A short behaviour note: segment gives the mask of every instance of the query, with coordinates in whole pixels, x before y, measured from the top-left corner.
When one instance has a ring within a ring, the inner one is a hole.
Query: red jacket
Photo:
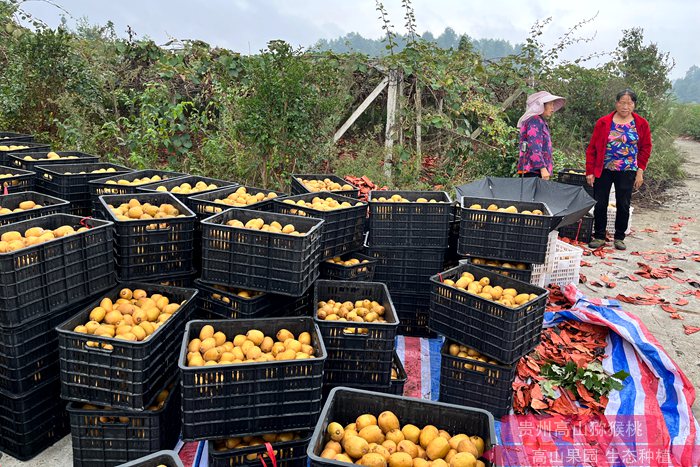
[[[586,175],[594,174],[596,178],[600,177],[602,173],[610,129],[615,111],[597,120],[595,125],[592,136],[586,151]],[[647,120],[635,113],[632,113],[639,138],[638,145],[637,164],[640,169],[645,170],[652,150],[652,139],[649,125]]]

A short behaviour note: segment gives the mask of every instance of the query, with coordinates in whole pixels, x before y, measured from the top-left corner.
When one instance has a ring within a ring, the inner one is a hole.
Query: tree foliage
[[[417,34],[415,14],[409,0],[402,0],[406,34],[396,33],[381,2],[376,6],[386,37],[363,49],[361,35],[345,36],[356,44],[341,50],[339,42],[321,44],[312,50],[300,50],[278,40],[256,55],[244,56],[197,41],[173,41],[160,46],[133,33],[119,39],[111,24],[95,26],[82,22],[72,31],[63,26],[53,29],[21,12],[18,0],[0,0],[0,129],[34,133],[58,147],[88,151],[137,167],[162,167],[284,189],[289,173],[341,171],[372,174],[380,181],[402,187],[452,186],[484,175],[513,175],[517,154],[517,122],[529,92],[545,89],[568,98],[567,106],[551,120],[557,167],[583,164],[583,152],[595,120],[611,110],[615,94],[624,87],[633,87],[640,95],[639,111],[650,118],[655,139],[656,174],[669,179],[679,176],[678,154],[673,150],[668,73],[672,63],[654,44],[645,44],[641,29],[626,30],[612,61],[596,68],[584,67],[585,59],[565,63],[559,57],[565,48],[583,39],[576,34],[587,19],[572,27],[549,49],[540,40],[551,19],[537,21],[524,45],[514,47],[502,40],[476,40],[447,28],[438,38],[428,33]],[[402,78],[391,179],[383,180],[385,93],[379,97],[335,146],[332,135],[390,70],[396,70]],[[511,106],[502,106],[511,96],[519,96]]]
[[[680,102],[700,104],[700,67],[693,65],[686,73],[685,77],[680,79],[676,80],[673,86],[673,91]]]

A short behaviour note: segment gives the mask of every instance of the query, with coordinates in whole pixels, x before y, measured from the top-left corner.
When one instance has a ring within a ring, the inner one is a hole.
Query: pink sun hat
[[[535,115],[541,115],[544,111],[544,104],[548,102],[554,102],[554,110],[555,112],[559,110],[564,106],[566,99],[562,97],[554,95],[546,91],[539,91],[528,96],[526,103],[526,112],[518,119],[517,127],[520,128],[525,121]]]

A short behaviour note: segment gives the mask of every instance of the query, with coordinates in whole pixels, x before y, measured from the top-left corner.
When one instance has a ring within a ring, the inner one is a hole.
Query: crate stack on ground
[[[116,164],[101,162],[93,163],[39,165],[33,168],[36,172],[35,182],[37,191],[66,200],[70,203],[69,213],[86,217],[92,215],[92,205],[88,182],[112,175],[121,175],[132,171],[132,169]]]
[[[177,362],[186,324],[195,310],[197,290],[193,289],[163,286],[150,283],[126,281],[109,290],[57,327],[59,338],[61,397],[68,402],[74,466],[115,466],[162,449],[173,449],[177,443],[181,424],[181,392]]]
[[[460,216],[460,232],[458,242],[458,254],[469,262],[497,273],[540,286],[545,286],[552,277],[560,278],[564,276],[563,268],[570,266],[558,263],[555,253],[557,249],[557,231],[550,231],[553,221],[549,208],[544,203],[472,197],[463,197],[461,201]]]
[[[533,350],[539,342],[548,291],[534,285],[508,277],[468,263],[462,264],[432,277],[430,328],[447,338],[442,351],[440,379],[440,401],[486,409],[499,418],[508,413],[512,405],[512,385],[515,375],[515,366],[520,358]]]
[[[369,199],[370,210],[368,243],[366,254],[376,260],[374,280],[387,284],[400,322],[398,334],[412,336],[431,336],[428,325],[430,294],[429,277],[442,270],[449,242],[449,229],[453,216],[453,206],[450,197],[444,191],[371,191]]]
[[[108,195],[118,195],[133,194],[137,193],[139,188],[151,184],[182,177],[187,175],[183,173],[159,170],[139,170],[88,181],[93,216],[103,218],[103,207],[99,196]]]
[[[99,197],[102,204],[102,217],[113,221],[114,239],[114,253],[117,275],[120,280],[138,280],[146,282],[156,282],[193,274],[195,216],[189,208],[169,193],[135,193],[120,195],[106,195]]]
[[[193,321],[188,323],[179,358],[181,376],[183,440],[208,440],[210,465],[237,465],[252,466],[260,464],[259,454],[269,462],[264,441],[270,442],[277,453],[277,466],[305,466],[306,448],[322,408],[322,390],[324,367],[327,355],[319,329],[310,317],[281,317],[275,318]],[[220,355],[211,344],[222,346],[226,351]],[[242,448],[249,441],[251,445]]]
[[[58,213],[14,222],[0,226],[3,248],[0,258],[0,450],[20,460],[30,459],[61,438],[68,432],[65,404],[59,397],[60,390],[57,325],[76,312],[88,300],[112,286],[115,282],[110,223]]]
[[[328,355],[324,371],[324,392],[328,393],[333,387],[344,386],[386,392],[391,390],[391,379],[396,335],[400,321],[386,285],[379,282],[334,281],[319,279],[316,284],[314,297],[315,311],[314,319],[321,331]],[[338,321],[342,317],[348,321]]]

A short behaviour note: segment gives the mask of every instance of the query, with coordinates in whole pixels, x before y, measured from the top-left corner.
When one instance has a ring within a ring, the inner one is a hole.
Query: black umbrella
[[[463,196],[469,196],[494,199],[545,203],[553,215],[552,230],[577,222],[595,205],[595,200],[588,195],[583,187],[547,181],[534,177],[530,178],[520,177],[516,178],[494,177],[488,177],[456,188],[458,201]]]

